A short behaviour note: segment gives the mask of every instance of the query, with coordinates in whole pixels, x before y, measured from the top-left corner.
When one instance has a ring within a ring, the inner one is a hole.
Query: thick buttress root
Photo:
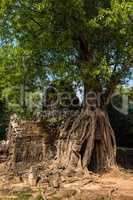
[[[88,169],[98,171],[108,169],[115,165],[116,151],[116,145],[114,133],[112,129],[109,121],[108,116],[105,112],[100,109],[96,109],[95,111],[91,111],[86,109],[87,110],[82,110],[80,114],[75,119],[71,118],[69,118],[66,122],[65,127],[61,130],[60,135],[58,146],[57,160],[59,161],[59,165],[60,165],[65,168],[76,168],[80,165],[83,169]]]

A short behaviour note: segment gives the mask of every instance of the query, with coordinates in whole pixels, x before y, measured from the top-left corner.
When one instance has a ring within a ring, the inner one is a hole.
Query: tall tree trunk
[[[59,163],[62,167],[69,168],[75,168],[80,166],[84,169],[94,170],[96,171],[108,169],[115,165],[116,151],[116,145],[114,133],[111,127],[108,116],[107,112],[98,106],[98,104],[93,97],[86,101],[85,105],[81,111],[81,113],[75,118],[71,117],[67,120],[64,128],[60,132],[60,138],[58,146],[58,159]]]

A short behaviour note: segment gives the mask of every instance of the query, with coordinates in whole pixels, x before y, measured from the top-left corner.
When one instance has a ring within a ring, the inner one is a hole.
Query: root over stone
[[[89,110],[86,108],[87,109],[82,109],[81,113],[76,118],[70,117],[66,122],[65,126],[60,132],[60,137],[57,149],[58,149],[57,156],[57,160],[60,166],[64,167],[65,168],[72,168],[76,169],[79,165],[83,169],[87,169],[95,171],[98,171],[108,169],[112,167],[115,163],[116,151],[116,145],[114,133],[111,127],[108,116],[106,112],[98,108],[97,109],[93,111]]]

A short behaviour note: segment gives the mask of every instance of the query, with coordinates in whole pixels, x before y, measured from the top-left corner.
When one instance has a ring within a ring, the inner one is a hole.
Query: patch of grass
[[[17,197],[16,200],[29,200],[30,197],[32,197],[32,192],[31,188],[23,188],[19,191],[14,191],[13,194]]]
[[[44,199],[41,194],[39,195],[34,199],[37,200],[44,200]]]
[[[22,192],[18,195],[18,196],[17,200],[29,200],[29,198],[33,195],[28,193]]]

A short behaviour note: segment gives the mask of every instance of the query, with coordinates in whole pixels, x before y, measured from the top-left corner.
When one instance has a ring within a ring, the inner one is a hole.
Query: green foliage
[[[116,135],[117,143],[118,146],[131,147],[133,146],[133,111],[133,103],[132,99],[133,95],[132,93],[132,89],[128,88],[122,88],[120,92],[120,96],[116,96],[114,100],[115,100],[115,106],[119,108],[121,108],[122,99],[122,95],[124,95],[128,96],[128,103],[129,101],[128,108],[128,114],[125,115],[125,114],[119,112],[110,105],[109,109],[109,113],[112,126],[115,131]]]
[[[121,74],[120,81],[112,82],[115,86],[127,76],[128,70],[123,70],[126,66],[131,67],[133,62],[132,58],[133,50],[133,2],[130,0],[127,1],[123,0],[69,0],[39,0],[41,1],[21,0],[17,1],[13,0],[0,1],[0,35],[1,39],[0,58],[0,98],[3,99],[9,97],[13,97],[12,100],[8,106],[12,112],[16,110],[21,113],[26,113],[25,102],[22,103],[23,105],[18,104],[18,96],[22,87],[26,93],[22,95],[25,96],[28,92],[29,96],[37,93],[39,87],[40,91],[48,84],[49,80],[67,79],[73,84],[73,81],[87,83],[86,85],[95,88],[99,87],[102,93],[102,88],[106,89],[112,77],[112,73],[117,74],[117,73]]]
[[[43,200],[44,199],[41,194],[39,195],[34,199],[37,200]]]
[[[33,61],[31,57],[31,51],[25,50],[24,50],[20,47],[12,47],[10,44],[0,48],[1,53],[0,56],[1,63],[0,64],[0,97],[1,101],[6,101],[7,106],[8,110],[10,113],[14,112],[18,113],[22,115],[27,115],[29,116],[33,114],[33,107],[32,109],[33,104],[35,104],[34,100],[37,96],[37,90],[39,94],[39,92],[42,85],[44,86],[45,73],[44,72],[44,77],[42,74],[44,70],[38,70],[37,68],[33,67]],[[40,78],[39,82],[38,83],[37,79]],[[37,101],[36,104],[37,106]]]
[[[13,196],[14,194],[17,198],[15,199],[20,200],[27,200],[32,197],[32,192],[31,188],[25,187],[27,188],[22,188],[21,190],[17,191],[13,191]]]
[[[3,140],[5,137],[6,129],[8,125],[9,119],[9,111],[7,110],[5,102],[0,101],[0,140]]]

